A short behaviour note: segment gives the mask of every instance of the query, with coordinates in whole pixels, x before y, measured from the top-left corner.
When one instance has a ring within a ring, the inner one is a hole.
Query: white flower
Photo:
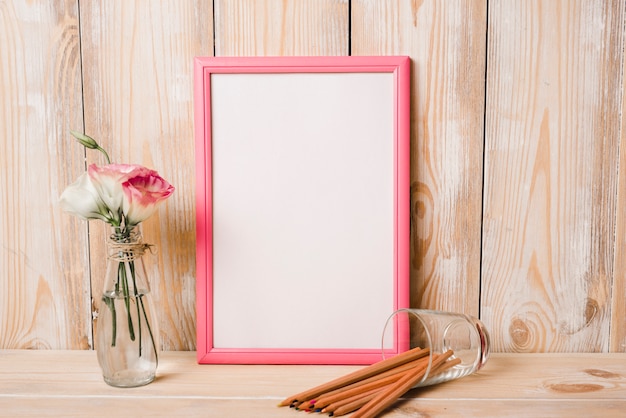
[[[122,202],[124,194],[122,184],[126,180],[129,169],[124,165],[109,164],[102,166],[91,164],[88,168],[88,173],[92,183],[95,188],[97,193],[111,213],[114,223],[119,225],[120,221],[120,216],[122,209]]]
[[[83,173],[76,181],[68,186],[63,192],[60,197],[60,206],[65,211],[86,220],[95,219],[99,219],[109,223],[111,219],[106,205],[99,196],[98,192],[92,183],[87,173]]]

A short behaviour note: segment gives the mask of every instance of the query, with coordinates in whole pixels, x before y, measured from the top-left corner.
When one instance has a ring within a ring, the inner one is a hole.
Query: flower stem
[[[143,303],[143,299],[139,299],[144,316],[146,320],[146,324],[150,337],[155,356],[158,362],[158,355],[155,341],[153,333],[150,324],[145,307]]]
[[[135,273],[134,262],[130,262],[130,266],[129,266],[131,274],[133,285],[135,302],[137,313],[138,340],[139,355],[141,358],[142,352],[142,341],[141,322],[140,303],[143,307],[141,296],[138,291],[135,277]]]
[[[142,333],[142,326],[147,328],[156,359],[158,355],[155,338],[148,315],[148,310],[145,305],[143,299],[143,293],[144,289],[138,287],[137,274],[136,268],[134,260],[138,253],[134,245],[135,243],[131,228],[116,226],[114,235],[112,235],[112,242],[119,244],[119,248],[114,259],[118,260],[117,271],[117,279],[115,283],[115,297],[123,297],[126,311],[128,326],[128,336],[131,341],[138,340],[139,357],[143,356],[144,340]],[[114,303],[110,298],[105,300],[113,315],[113,337],[112,346],[116,345],[115,337],[116,335],[116,315]],[[137,323],[133,324],[134,321],[131,312],[133,302],[134,303],[137,317],[136,319]],[[141,246],[140,250],[142,255],[144,249],[141,244],[135,244]],[[125,248],[125,244],[129,244],[129,249]]]
[[[116,316],[115,299],[110,297],[106,295],[103,295],[103,300],[107,306],[108,306],[111,311],[112,319],[112,339],[111,346],[115,348],[116,342],[117,323]]]
[[[99,146],[98,145],[97,150],[104,154],[107,164],[110,164],[110,158],[108,154],[104,149]]]
[[[101,147],[97,143],[93,138],[83,133],[75,131],[70,130],[71,135],[75,137],[78,141],[80,143],[85,147],[91,149],[95,149],[103,153],[106,159],[107,164],[110,164],[110,158],[107,152]]]
[[[133,341],[135,340],[135,335],[133,323],[132,318],[130,311],[130,293],[127,275],[126,270],[126,263],[130,264],[129,265],[129,269],[131,271],[132,278],[134,282],[134,261],[126,262],[127,261],[118,263],[118,270],[119,276],[122,286],[124,301],[126,307],[129,332],[130,339]]]

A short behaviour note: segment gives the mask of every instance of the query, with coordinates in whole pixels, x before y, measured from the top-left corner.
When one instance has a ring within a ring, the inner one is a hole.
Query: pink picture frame
[[[410,59],[404,56],[376,57],[196,57],[194,79],[196,178],[197,361],[201,364],[370,364],[406,349],[396,343],[382,348],[381,339],[386,319],[397,309],[409,307],[410,113]]]

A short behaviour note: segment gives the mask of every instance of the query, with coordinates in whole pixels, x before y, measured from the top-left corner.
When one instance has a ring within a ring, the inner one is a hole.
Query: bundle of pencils
[[[278,406],[289,406],[297,410],[312,412],[328,413],[332,417],[341,416],[355,411],[351,418],[375,417],[396,401],[400,397],[423,379],[427,372],[432,376],[440,373],[460,363],[460,358],[451,358],[454,353],[450,350],[441,354],[433,353],[430,370],[428,368],[430,353],[429,349],[416,348],[382,361],[308,390],[289,397],[282,401]]]

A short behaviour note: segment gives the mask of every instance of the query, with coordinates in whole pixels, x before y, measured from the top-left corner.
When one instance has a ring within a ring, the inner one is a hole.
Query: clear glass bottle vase
[[[142,242],[141,234],[133,229],[126,231],[117,229],[107,239],[107,266],[102,298],[97,319],[96,344],[97,357],[106,383],[116,387],[133,387],[145,385],[154,380],[158,363],[159,343],[159,332],[143,258],[144,253],[150,246]]]

